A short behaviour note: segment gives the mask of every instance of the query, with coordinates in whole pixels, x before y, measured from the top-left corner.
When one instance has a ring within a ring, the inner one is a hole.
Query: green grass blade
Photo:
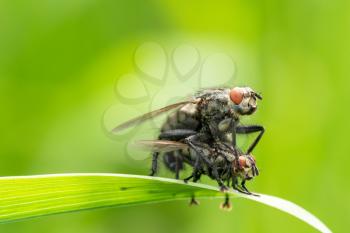
[[[190,183],[186,184],[182,181],[178,180],[156,177],[118,174],[97,174],[67,174],[28,176],[14,177],[4,177],[0,178],[0,223],[15,221],[36,217],[60,213],[115,206],[124,206],[166,201],[189,199],[190,196],[194,194],[199,198],[213,198],[224,196],[216,187],[195,183]],[[279,198],[266,195],[260,195],[259,197],[244,195],[232,191],[228,193],[232,196],[247,198],[276,208],[280,210],[288,213],[304,221],[312,226],[322,232],[331,232],[323,223],[310,213],[298,206],[288,201]]]

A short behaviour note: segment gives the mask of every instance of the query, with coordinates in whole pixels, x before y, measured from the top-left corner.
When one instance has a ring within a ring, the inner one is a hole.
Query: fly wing
[[[198,100],[186,100],[188,101],[184,101],[169,105],[165,107],[149,112],[138,117],[134,118],[119,125],[113,129],[112,130],[113,133],[117,133],[125,129],[142,123],[148,120],[158,116],[173,109],[183,106],[190,103],[198,103]]]
[[[178,150],[187,149],[188,147],[188,145],[180,142],[164,140],[141,140],[136,142],[136,146],[142,149],[144,149],[155,152],[168,152]]]

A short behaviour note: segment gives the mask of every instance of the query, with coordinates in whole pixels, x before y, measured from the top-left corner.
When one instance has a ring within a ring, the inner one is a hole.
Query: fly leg
[[[193,178],[193,182],[194,182],[198,181],[201,175],[199,171],[200,171],[201,167],[199,166],[201,165],[200,162],[200,157],[198,156],[196,156],[196,159],[194,164],[193,165],[193,169],[192,174],[188,177],[184,179],[185,184],[186,183],[192,178]]]
[[[232,206],[230,201],[229,194],[227,194],[226,192],[224,201],[220,206],[220,208],[227,211],[231,211],[232,210]],[[229,177],[227,180],[227,187],[231,186],[230,185],[230,181],[231,179],[229,178],[232,177],[230,166],[229,165],[227,172],[227,177]]]
[[[252,133],[259,132],[259,134],[255,139],[251,145],[249,147],[246,153],[246,154],[250,154],[258,143],[263,135],[265,131],[264,127],[259,125],[253,125],[245,126],[239,125],[238,127],[237,125],[236,132],[239,134],[248,134]]]
[[[200,204],[200,202],[199,201],[195,199],[195,197],[194,193],[191,197],[189,205],[191,206],[195,206]]]
[[[201,171],[200,173],[201,166],[200,162],[201,162],[200,158],[197,154],[195,162],[193,165],[193,169],[192,174],[188,177],[184,179],[185,184],[186,183],[192,178],[193,178],[193,182],[197,182],[200,179],[201,175]],[[192,194],[192,196],[190,202],[190,206],[195,205],[199,205],[199,200],[198,202],[195,198],[195,194]]]
[[[179,172],[180,168],[179,167],[179,162],[180,162],[178,157],[177,156],[176,154],[175,157],[176,161],[175,168],[175,179],[179,179]]]
[[[192,173],[191,175],[184,179],[185,184],[186,183],[192,178],[192,180],[194,183],[198,181],[200,178],[202,174],[199,172],[195,173]]]
[[[154,176],[155,175],[157,171],[158,161],[159,152],[154,152],[152,158],[152,164],[150,176]]]
[[[193,205],[199,205],[200,203],[199,201],[195,199],[195,194],[192,194],[191,201],[190,199],[190,203],[191,207]],[[197,182],[200,178],[201,177],[201,173],[199,172],[195,173],[197,174],[191,175],[193,178],[193,182]]]
[[[191,206],[195,205],[199,205],[200,204],[199,201],[198,202],[195,198],[195,194],[192,194],[189,204]],[[189,177],[185,178],[184,181],[186,184],[192,177],[193,179],[193,180],[195,179],[194,176],[193,172]],[[196,181],[192,181],[194,182]]]
[[[184,179],[184,182],[187,183],[188,183],[189,180],[194,177],[193,172],[192,174]]]
[[[241,183],[241,185],[244,191],[249,194],[253,194],[246,188],[245,184],[246,180],[244,178]]]
[[[225,195],[225,199],[224,201],[220,206],[221,209],[229,211],[233,208],[232,207],[229,197],[229,194],[226,193]]]
[[[241,185],[245,192],[247,192],[247,194],[255,196],[259,196],[259,195],[251,193],[246,187],[245,185],[246,179],[242,179],[244,180],[241,182]]]
[[[237,177],[233,176],[235,177],[232,177],[232,185],[233,189],[239,192],[244,194],[248,194],[248,195],[250,194],[249,190],[247,193],[246,191],[241,189],[238,184],[238,180]]]

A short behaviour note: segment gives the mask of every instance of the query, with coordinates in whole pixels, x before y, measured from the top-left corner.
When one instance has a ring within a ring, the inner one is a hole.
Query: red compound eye
[[[230,90],[230,97],[231,101],[235,103],[237,105],[239,105],[242,101],[244,92],[242,88],[236,87]]]
[[[247,163],[245,162],[247,162],[245,157],[243,156],[239,156],[239,157],[238,161],[241,168],[243,168],[247,166]]]

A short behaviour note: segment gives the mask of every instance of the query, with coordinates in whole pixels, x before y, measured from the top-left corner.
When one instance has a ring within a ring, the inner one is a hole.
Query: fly
[[[184,180],[192,179],[195,183],[199,179],[200,175],[207,175],[217,181],[222,191],[229,189],[224,183],[224,181],[233,181],[233,178],[242,178],[241,173],[233,172],[231,177],[225,177],[232,171],[220,164],[215,160],[218,158],[225,158],[222,162],[227,167],[232,167],[232,163],[236,163],[233,167],[237,170],[240,166],[240,158],[246,158],[245,161],[251,161],[250,156],[253,150],[260,140],[264,133],[264,127],[260,125],[244,125],[240,124],[240,116],[253,114],[257,108],[257,100],[261,100],[262,96],[248,87],[236,87],[234,88],[219,88],[202,90],[194,94],[190,99],[167,106],[132,119],[114,128],[112,132],[116,133],[129,127],[135,126],[171,110],[176,110],[169,115],[161,127],[157,142],[154,146],[167,148],[168,151],[160,150],[153,150],[152,166],[150,175],[155,175],[157,171],[159,154],[163,156],[164,163],[169,170],[175,173],[175,178],[179,179],[179,172],[184,169],[184,163],[191,165],[193,168],[193,173],[191,177]],[[236,141],[236,134],[252,134],[250,133],[259,133],[252,143],[244,153],[237,148]],[[245,186],[245,182],[249,178],[243,177],[240,190],[237,185],[232,185],[236,190],[251,194]],[[169,150],[168,146],[175,147],[175,142],[187,147],[188,149],[179,148]],[[259,173],[254,164],[250,170],[254,176]],[[225,154],[235,157],[230,161],[226,161]],[[202,165],[195,166],[194,158],[199,160]],[[192,156],[190,161],[186,153]],[[202,168],[208,168],[205,172]]]
[[[246,181],[250,180],[259,175],[259,171],[257,167],[255,158],[250,154],[244,154],[241,150],[229,146],[221,142],[216,142],[209,145],[204,143],[201,146],[200,151],[192,150],[188,144],[176,141],[162,140],[142,140],[137,142],[137,145],[144,149],[159,153],[164,153],[166,159],[170,159],[173,157],[166,157],[167,154],[174,153],[180,158],[182,162],[192,167],[193,169],[191,175],[185,178],[184,181],[187,182],[192,179],[194,183],[199,180],[203,174],[218,182],[218,184],[221,188],[221,191],[226,191],[222,188],[231,186],[236,190],[245,194],[252,194],[245,186]],[[226,196],[225,201],[222,205],[223,208],[230,208],[230,204],[228,196]],[[171,166],[170,170],[176,168],[174,167],[181,165],[174,161],[167,161]],[[193,195],[190,204],[198,204]]]

